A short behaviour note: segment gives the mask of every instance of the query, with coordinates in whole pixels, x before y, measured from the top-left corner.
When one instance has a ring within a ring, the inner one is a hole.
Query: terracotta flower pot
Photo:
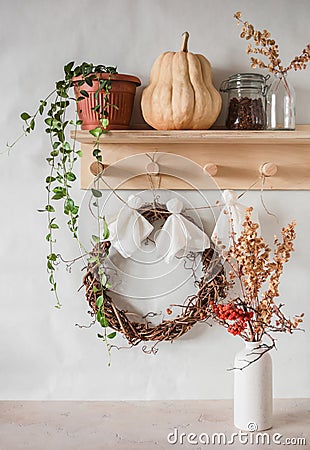
[[[118,109],[112,107],[108,107],[109,119],[109,124],[108,129],[125,129],[129,128],[133,107],[136,87],[141,85],[141,81],[137,77],[124,74],[117,74],[101,73],[99,75],[100,79],[110,79],[112,82],[112,86],[110,92],[109,101],[112,105],[116,105]],[[76,97],[79,97],[79,90],[84,90],[88,92],[89,96],[82,100],[78,103],[78,111],[79,119],[83,122],[81,126],[81,130],[90,130],[99,126],[98,115],[93,109],[96,104],[104,104],[104,98],[105,92],[103,91],[99,93],[98,100],[95,99],[95,92],[97,91],[99,82],[94,79],[92,87],[85,83],[79,87],[76,83],[74,87]],[[76,77],[73,82],[82,80],[82,77]]]

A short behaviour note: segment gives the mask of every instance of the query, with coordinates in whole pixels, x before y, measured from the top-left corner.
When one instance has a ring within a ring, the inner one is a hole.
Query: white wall
[[[0,166],[0,202],[2,209],[0,225],[1,259],[0,283],[1,297],[1,345],[0,398],[5,399],[127,399],[232,398],[232,373],[226,371],[242,343],[221,328],[198,325],[183,338],[172,344],[163,343],[156,356],[145,355],[140,348],[112,352],[112,366],[108,368],[104,345],[96,338],[97,328],[79,330],[74,323],[88,323],[87,308],[82,292],[76,293],[82,281],[79,266],[69,276],[63,269],[59,270],[63,308],[59,311],[53,308],[54,300],[50,293],[45,270],[45,217],[35,212],[45,202],[44,178],[46,174],[45,159],[49,143],[41,127],[36,134],[21,141],[10,157],[2,156]],[[190,49],[204,54],[212,61],[216,87],[228,74],[249,70],[248,57],[245,53],[245,43],[238,38],[238,30],[232,16],[236,10],[244,11],[245,16],[260,26],[272,30],[281,47],[282,58],[287,61],[301,50],[309,40],[310,3],[306,0],[299,1],[209,0],[115,0],[111,2],[96,0],[52,0],[12,0],[8,2],[1,0],[0,5],[1,104],[0,135],[1,149],[20,132],[19,114],[24,110],[32,111],[38,102],[51,88],[55,79],[61,78],[63,65],[70,60],[117,64],[120,71],[138,75],[146,84],[153,60],[163,51],[179,49],[181,32],[188,30],[191,34]],[[267,192],[264,199],[271,210],[278,216],[279,224],[263,212],[258,193],[247,194],[246,201],[257,206],[261,214],[261,222],[269,239],[281,226],[293,218],[298,221],[296,251],[283,276],[281,291],[288,313],[306,311],[305,329],[309,329],[309,266],[310,250],[309,225],[310,221],[309,192]],[[310,353],[308,333],[298,333],[294,336],[278,336],[278,352],[273,352],[275,375],[275,396],[280,397],[309,397]],[[310,70],[290,75],[297,92],[297,123],[310,123]],[[67,258],[74,257],[79,252],[66,234],[58,242]],[[137,101],[134,122],[141,121]],[[76,190],[76,196],[82,200],[83,193]],[[116,342],[121,345],[124,341],[120,336]]]

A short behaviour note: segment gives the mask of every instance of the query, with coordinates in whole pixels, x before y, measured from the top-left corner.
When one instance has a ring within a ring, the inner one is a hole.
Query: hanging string
[[[129,207],[130,207],[126,201],[117,193],[116,189],[111,187],[107,181],[103,178],[103,172],[101,172],[101,173],[97,175],[96,180],[98,180],[102,181],[111,192],[123,203]]]
[[[224,207],[225,205],[225,204],[218,201],[217,201],[215,205],[212,206],[212,205],[200,207],[192,208],[187,208],[184,210],[188,210],[205,209],[212,209],[216,207]],[[238,199],[239,199],[243,196],[249,191],[256,185],[258,184],[261,179],[261,177],[259,177],[245,190],[240,194],[239,193]]]
[[[261,175],[247,188],[238,195],[238,199],[241,198],[260,182],[261,183],[260,190],[260,200],[262,205],[264,209],[267,214],[274,217],[278,221],[278,217],[268,209],[265,203],[263,196],[265,184],[265,176]],[[147,172],[146,174],[148,179],[149,187],[153,194],[153,207],[155,212],[159,203],[159,196],[156,192],[160,189],[161,179],[161,175],[156,174],[156,178],[158,182],[157,188],[154,183],[153,174]],[[112,188],[103,176],[103,171],[95,177],[95,182],[102,181],[107,188],[125,205],[130,208],[133,209],[121,195],[117,192],[117,188]],[[224,202],[216,201],[215,205],[201,206],[184,208],[184,212],[185,211],[220,208],[225,206]],[[145,153],[145,154],[154,164],[155,158],[156,152],[152,155]],[[167,216],[171,213],[166,212]],[[143,207],[139,209],[142,211]],[[161,213],[165,213],[163,210]],[[146,208],[149,209],[149,206]]]
[[[261,178],[260,176],[256,181],[255,181],[244,191],[240,194],[239,193],[238,199],[242,198],[243,194],[244,195],[260,182]]]
[[[264,189],[266,178],[262,173],[261,177],[261,181],[260,196],[260,200],[263,207],[266,213],[271,216],[275,218],[277,222],[278,224],[279,222],[279,220],[277,216],[268,209],[266,205],[263,197]]]
[[[156,207],[156,190],[159,190],[160,188],[161,181],[161,177],[160,173],[155,175],[158,181],[158,183],[157,188],[155,188],[152,174],[151,173],[147,173],[147,176],[151,190],[153,194],[153,204],[155,209]],[[145,152],[145,154],[151,161],[151,162],[156,164],[155,159],[156,152],[151,155]]]

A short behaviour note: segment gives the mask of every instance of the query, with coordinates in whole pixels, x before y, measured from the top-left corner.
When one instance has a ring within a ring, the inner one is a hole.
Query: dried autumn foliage
[[[303,314],[296,316],[291,320],[282,313],[283,304],[276,304],[275,300],[279,295],[279,282],[285,263],[288,262],[294,249],[293,242],[296,236],[295,229],[295,220],[281,230],[282,238],[281,242],[275,236],[273,256],[270,247],[258,231],[259,225],[251,220],[252,208],[248,208],[242,232],[237,240],[232,232],[232,244],[225,254],[229,268],[228,272],[230,280],[230,294],[226,303],[216,304],[211,302],[210,307],[212,317],[232,334],[239,335],[246,341],[260,341],[265,334],[271,339],[272,345],[268,349],[274,347],[273,333],[278,332],[292,333],[302,321]],[[238,295],[234,295],[233,291],[237,286],[239,291]]]
[[[242,27],[240,37],[247,40],[253,40],[254,46],[249,42],[246,51],[249,54],[261,55],[269,59],[269,63],[266,64],[260,57],[251,57],[251,68],[267,68],[269,72],[276,73],[285,73],[289,70],[294,69],[295,71],[299,70],[306,69],[307,65],[310,60],[310,43],[304,48],[299,56],[295,56],[288,66],[283,66],[279,54],[279,47],[271,36],[270,32],[265,29],[261,31],[255,29],[253,25],[248,22],[241,19],[242,13],[239,11],[234,14],[234,18],[237,20],[238,24],[242,24]]]

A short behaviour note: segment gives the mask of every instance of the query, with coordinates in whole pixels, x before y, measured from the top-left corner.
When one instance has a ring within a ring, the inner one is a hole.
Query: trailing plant
[[[47,195],[47,202],[43,209],[38,211],[46,213],[48,218],[48,232],[45,238],[49,244],[49,252],[47,256],[47,268],[51,290],[56,294],[56,308],[61,306],[57,291],[57,284],[55,280],[55,273],[58,257],[54,250],[55,238],[54,233],[59,227],[56,217],[56,204],[61,200],[64,215],[68,218],[67,225],[74,239],[78,240],[78,226],[79,208],[71,194],[72,185],[76,181],[75,162],[83,155],[76,147],[75,140],[71,143],[68,134],[68,129],[71,124],[75,133],[82,122],[78,117],[79,103],[90,95],[83,89],[83,85],[93,86],[94,81],[98,82],[98,87],[95,93],[96,102],[93,108],[98,117],[98,126],[89,132],[96,138],[93,150],[93,155],[100,164],[102,160],[99,144],[100,136],[105,132],[109,124],[109,109],[118,107],[111,104],[109,100],[112,83],[111,79],[101,79],[99,75],[103,73],[114,74],[118,73],[115,67],[85,63],[75,66],[73,61],[64,66],[64,78],[55,83],[55,88],[40,103],[36,111],[32,115],[25,111],[20,115],[24,123],[23,132],[8,148],[14,147],[21,138],[34,132],[38,118],[42,116],[46,125],[45,131],[50,136],[51,150],[46,160],[49,168],[49,172],[45,180]],[[100,237],[100,226],[97,236],[93,237],[94,241],[107,238],[108,232],[104,218],[98,215],[98,223],[103,222],[104,233]],[[73,103],[75,108],[75,119],[70,121],[67,115],[68,107]],[[101,196],[101,192],[93,188],[92,193],[95,198]],[[75,97],[71,95],[70,91],[75,86],[79,95]],[[105,92],[103,104],[99,102],[99,95],[101,91]]]

